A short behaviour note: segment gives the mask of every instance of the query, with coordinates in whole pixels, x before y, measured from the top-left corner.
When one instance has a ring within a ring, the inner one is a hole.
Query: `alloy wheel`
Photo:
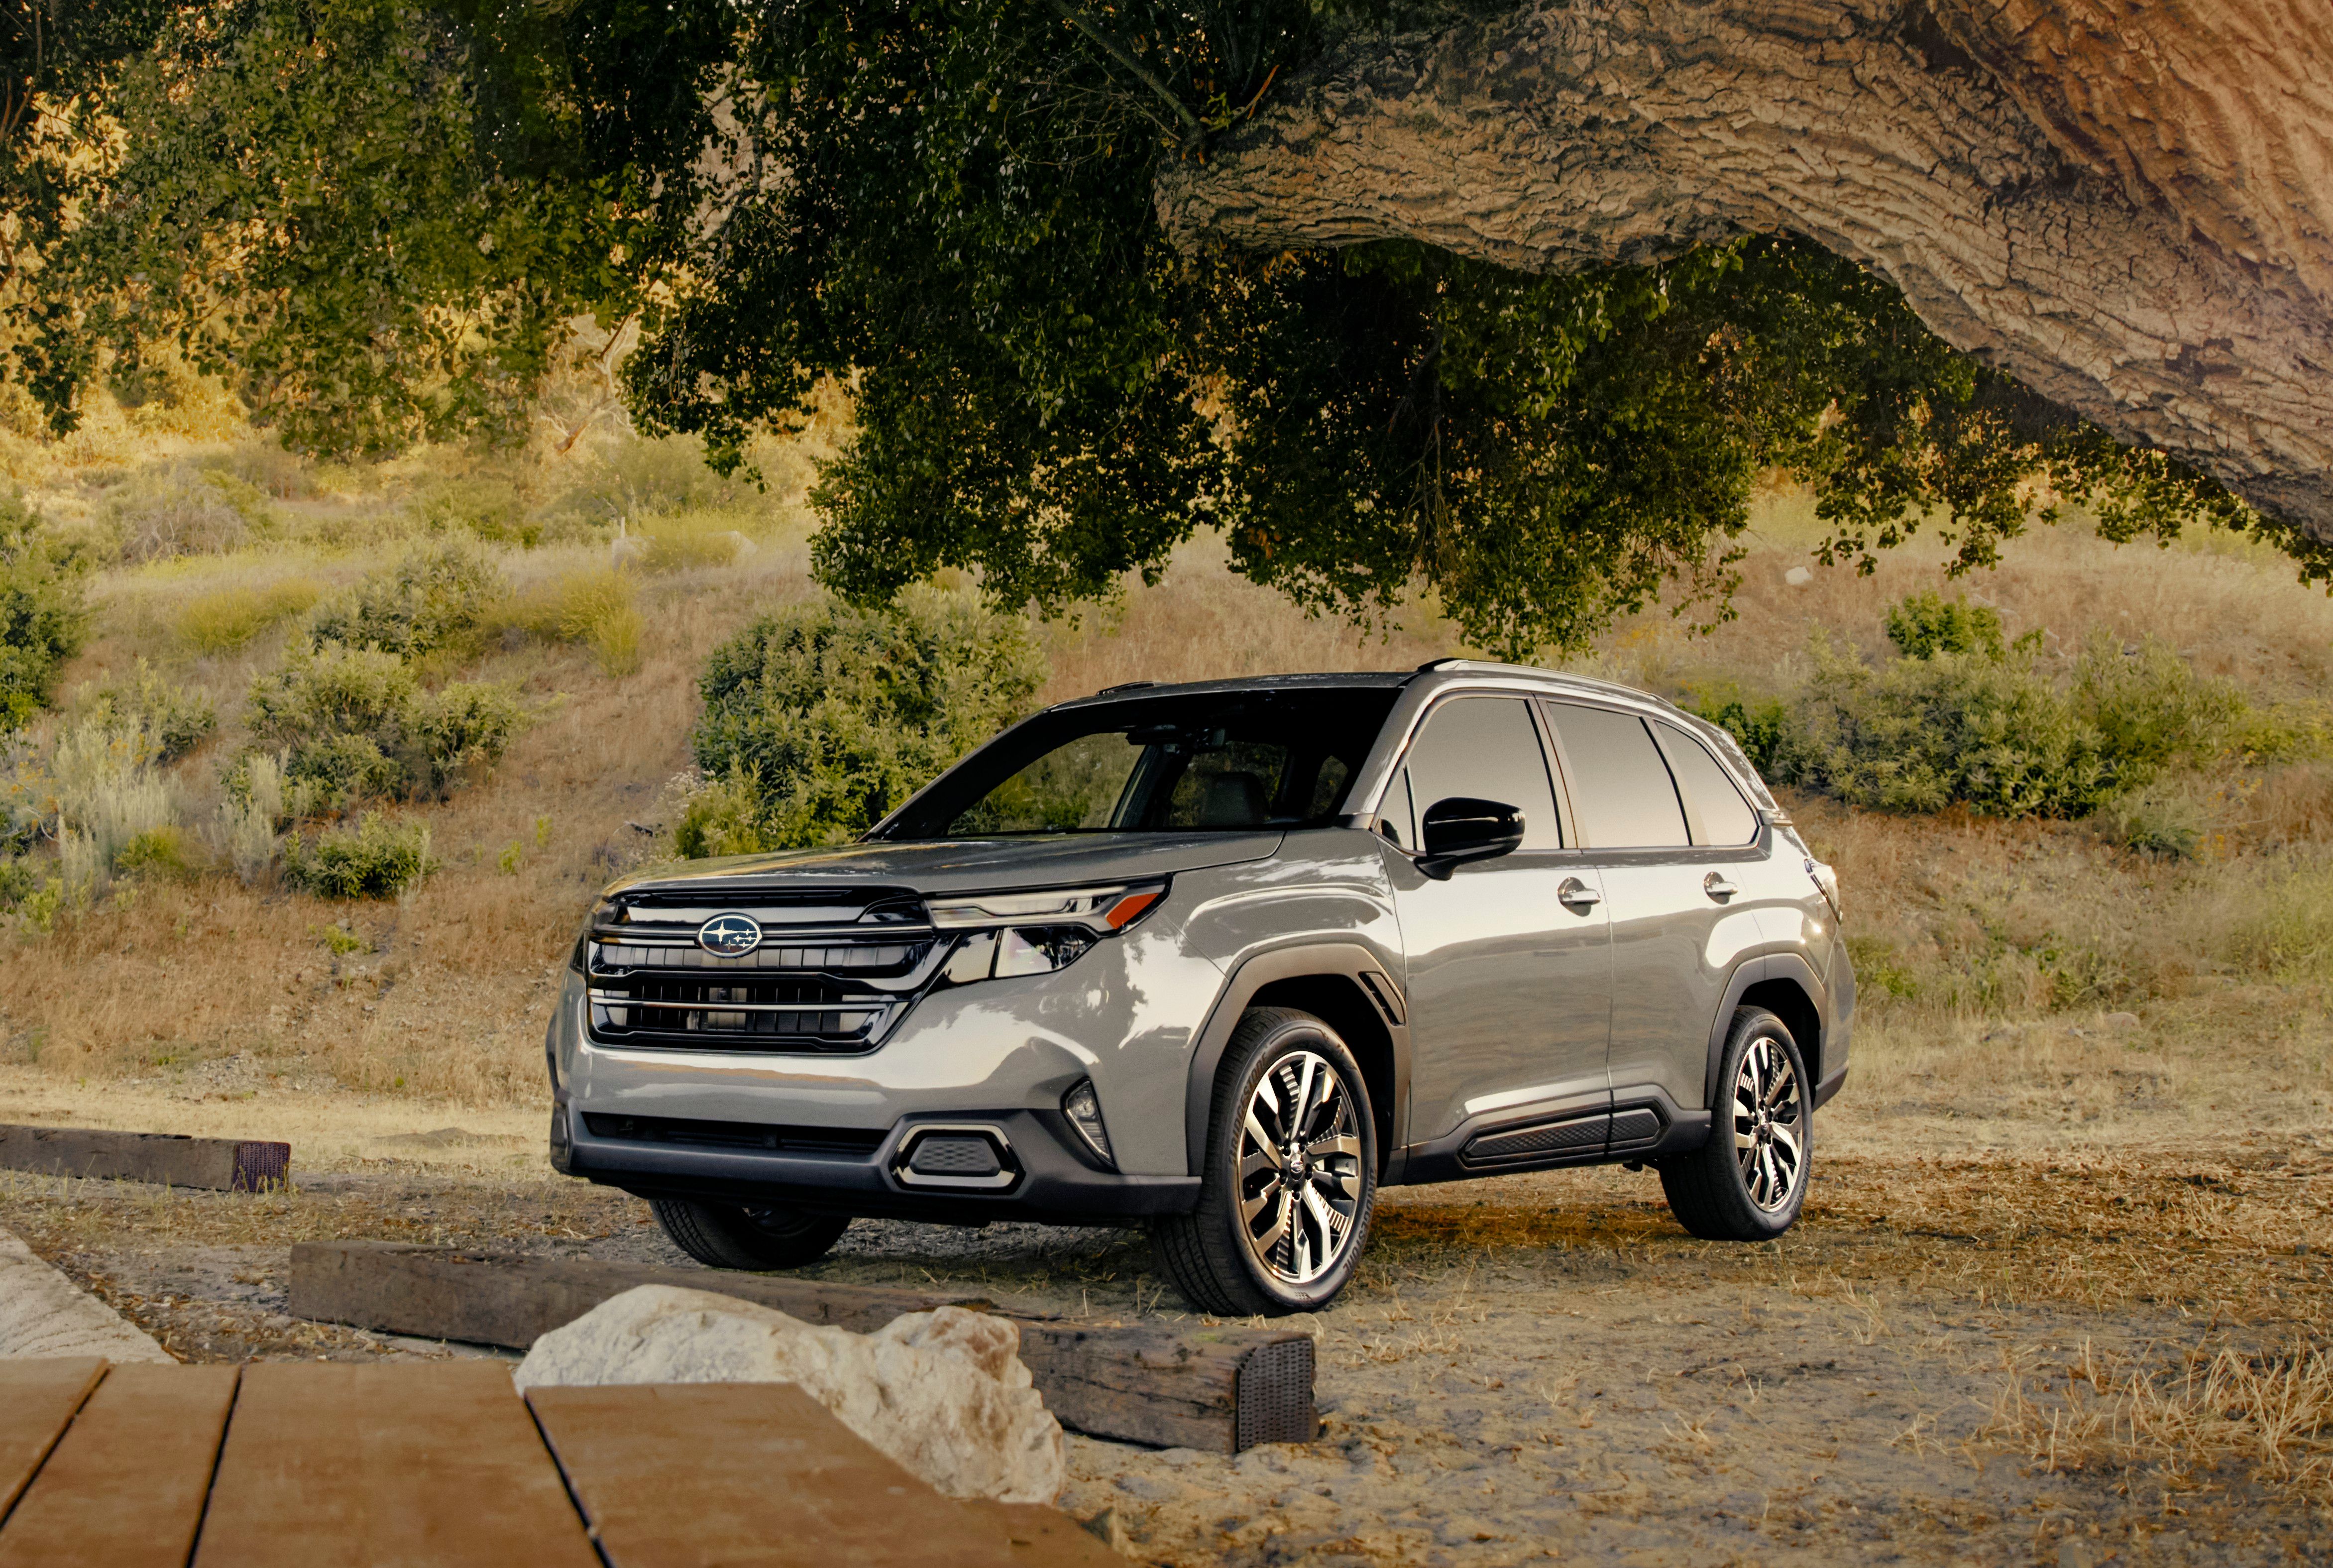
[[[1355,1218],[1363,1197],[1362,1154],[1353,1096],[1332,1063],[1317,1053],[1298,1050],[1278,1060],[1257,1083],[1243,1120],[1237,1150],[1240,1232],[1255,1263],[1270,1276],[1288,1285],[1308,1285],[1336,1266],[1354,1240]]]
[[[1734,1151],[1749,1198],[1762,1210],[1771,1213],[1787,1206],[1803,1177],[1805,1107],[1798,1076],[1788,1052],[1772,1036],[1762,1034],[1752,1040],[1743,1055],[1733,1090]]]

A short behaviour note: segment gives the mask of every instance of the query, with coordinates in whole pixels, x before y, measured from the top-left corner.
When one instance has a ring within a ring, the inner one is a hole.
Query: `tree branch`
[[[1054,9],[1136,77],[1171,109],[1186,128],[1184,145],[1187,148],[1197,142],[1205,130],[1195,112],[1169,90],[1163,81],[1137,60],[1108,30],[1063,0],[1050,0]]]

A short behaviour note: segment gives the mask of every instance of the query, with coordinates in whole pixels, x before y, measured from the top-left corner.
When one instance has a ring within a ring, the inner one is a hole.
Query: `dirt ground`
[[[1591,1170],[1389,1192],[1358,1285],[1309,1324],[1320,1340],[1320,1440],[1227,1457],[1070,1438],[1070,1511],[1109,1515],[1136,1559],[1171,1564],[1880,1562],[2055,1564],[2333,1562],[2333,1495],[2324,1467],[2333,1429],[2262,1439],[2261,1422],[2217,1411],[2212,1441],[2153,1450],[2079,1418],[2112,1409],[2115,1379],[2177,1370],[2223,1349],[2262,1368],[2333,1329],[2333,1131],[2261,1134],[2231,1148],[2001,1149],[1962,1159],[1913,1153],[1907,1130],[1834,1110],[1819,1121],[1818,1178],[1803,1223],[1781,1244],[1757,1249],[1695,1242],[1668,1220],[1654,1174]],[[297,1322],[283,1313],[290,1244],[326,1236],[472,1243],[684,1265],[633,1198],[547,1175],[530,1113],[466,1111],[457,1125],[389,1130],[411,1106],[303,1103],[311,1137],[293,1192],[250,1197],[0,1174],[0,1222],[189,1361],[493,1353]],[[861,1222],[814,1274],[862,1283],[961,1284],[1014,1306],[1117,1318],[1179,1313],[1138,1233],[998,1225],[981,1230]],[[181,1095],[182,1121],[252,1120],[250,1102]],[[0,1121],[59,1117],[20,1082],[0,1085]],[[156,1119],[162,1108],[120,1089],[106,1095],[108,1119]]]

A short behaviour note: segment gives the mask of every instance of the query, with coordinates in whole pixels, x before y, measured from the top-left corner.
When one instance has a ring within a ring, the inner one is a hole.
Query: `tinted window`
[[[1416,815],[1421,820],[1433,804],[1451,796],[1485,799],[1521,808],[1525,818],[1524,849],[1558,848],[1562,842],[1548,770],[1538,735],[1523,698],[1462,697],[1435,707],[1412,746],[1407,765]]]
[[[1757,834],[1757,818],[1719,763],[1698,741],[1673,725],[1660,724],[1660,737],[1682,794],[1691,803],[1698,822],[1698,842],[1714,845],[1748,844]]]
[[[1689,842],[1681,804],[1667,768],[1641,720],[1631,715],[1552,702],[1547,707],[1560,736],[1573,804],[1584,843],[1592,848],[1682,847]]]
[[[943,777],[884,831],[888,839],[926,839],[1068,832],[1232,831],[1305,826],[1326,822],[1342,811],[1352,774],[1375,741],[1397,694],[1390,687],[1248,690],[1132,697],[1047,713],[980,749]]]

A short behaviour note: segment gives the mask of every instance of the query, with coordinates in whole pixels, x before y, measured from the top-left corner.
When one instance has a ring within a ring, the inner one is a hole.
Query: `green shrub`
[[[289,657],[282,667],[254,680],[246,720],[254,739],[283,753],[284,774],[301,801],[295,815],[321,807],[342,808],[360,798],[389,796],[409,798],[443,794],[465,772],[489,765],[500,757],[525,717],[514,692],[488,683],[454,683],[435,693],[423,693],[410,665],[391,651],[327,642]]]
[[[200,872],[183,833],[175,824],[166,824],[135,835],[114,852],[113,867],[118,872],[155,880],[184,881],[194,880]]]
[[[750,780],[735,778],[694,782],[683,791],[680,816],[674,828],[676,851],[686,859],[760,852],[778,846],[770,842],[759,822],[760,799]]]
[[[1701,688],[1691,694],[1689,711],[1731,733],[1750,762],[1763,777],[1773,778],[1780,753],[1790,730],[1791,716],[1787,704],[1776,699],[1745,699],[1729,685]]]
[[[2232,683],[2200,678],[2176,652],[2151,635],[2127,652],[2117,639],[2098,628],[2088,636],[2075,672],[2074,694],[2078,706],[2102,736],[2104,746],[2133,780],[2152,775],[2176,760],[2198,764],[2213,762],[2234,747],[2246,731],[2251,709]]]
[[[293,578],[257,587],[239,585],[222,589],[188,600],[179,610],[176,622],[179,636],[197,651],[208,654],[228,653],[243,648],[265,630],[310,611],[322,596],[322,586],[306,578]]]
[[[324,603],[310,620],[313,639],[418,659],[469,642],[506,590],[500,569],[475,541],[457,536],[415,547],[392,569]]]
[[[695,757],[705,775],[752,792],[747,824],[762,844],[782,847],[842,842],[859,834],[952,762],[1029,710],[1045,675],[1045,661],[1024,619],[989,611],[969,594],[913,590],[890,608],[870,611],[828,603],[795,607],[764,618],[715,651],[699,683],[706,708],[693,736]]]
[[[430,853],[430,834],[426,825],[397,826],[379,813],[367,813],[359,828],[327,831],[312,842],[295,834],[285,847],[284,881],[297,890],[333,899],[393,898],[417,884],[437,868]]]
[[[1921,659],[1899,659],[1877,670],[1834,653],[1819,638],[1814,648],[1816,668],[1793,706],[1791,729],[1779,748],[1776,772],[1781,780],[1823,791],[1860,808],[1931,813],[1954,803],[2005,818],[2085,816],[2133,780],[2096,726],[2025,659],[1994,660],[1983,655],[1941,652]]]
[[[62,666],[81,649],[89,617],[85,596],[86,561],[46,534],[38,516],[14,493],[0,492],[0,734],[19,729],[52,698]]]
[[[1885,617],[1886,634],[1906,659],[1928,659],[1939,653],[1972,655],[1999,662],[2005,655],[2002,620],[1997,611],[1986,606],[1972,605],[1962,596],[1948,601],[1932,590],[1907,596],[1888,608]]]
[[[140,657],[130,681],[99,688],[91,698],[93,715],[141,728],[154,742],[154,761],[166,764],[185,756],[216,729],[216,707],[206,693],[169,682]]]

